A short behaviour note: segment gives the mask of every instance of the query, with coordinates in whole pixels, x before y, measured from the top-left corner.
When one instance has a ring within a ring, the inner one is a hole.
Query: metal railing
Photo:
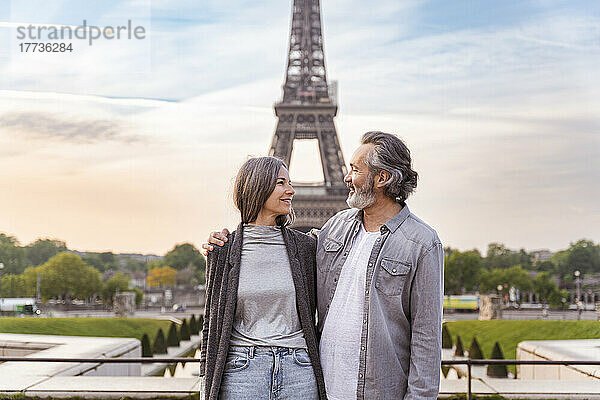
[[[600,360],[593,361],[591,360],[584,361],[580,360],[527,360],[505,359],[471,359],[469,358],[461,360],[441,360],[441,366],[458,365],[467,365],[467,399],[472,400],[472,366],[476,365],[562,365],[566,366],[575,365],[596,365],[600,366]],[[114,363],[118,364],[127,363],[146,363],[144,364],[155,363],[171,364],[178,363],[199,363],[200,359],[183,357],[175,358],[149,358],[145,357],[141,358],[58,358],[36,357],[20,357],[0,356],[0,363],[5,362],[68,362],[91,363]]]
[[[59,358],[37,357],[18,357],[0,356],[0,363],[3,362],[68,362],[91,363],[159,363],[172,364],[181,362],[182,363],[199,363],[201,360],[194,358],[187,358],[183,357],[177,358],[151,358],[147,357],[139,358]]]
[[[560,360],[526,360],[504,359],[472,359],[468,358],[463,360],[442,360],[441,365],[467,365],[467,399],[472,400],[472,372],[471,367],[474,365],[568,365],[600,365],[600,360],[594,361],[570,360],[572,361]]]

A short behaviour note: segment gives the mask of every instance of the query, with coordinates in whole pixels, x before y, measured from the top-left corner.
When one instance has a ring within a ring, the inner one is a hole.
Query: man
[[[405,201],[417,186],[417,173],[411,169],[410,151],[398,137],[382,132],[368,132],[361,138],[361,144],[352,157],[349,171],[344,180],[350,190],[347,201],[351,208],[338,213],[329,220],[318,233],[317,258],[317,286],[318,330],[321,334],[320,352],[328,399],[335,400],[437,399],[439,385],[441,350],[441,327],[443,284],[443,248],[436,232],[410,212]],[[210,243],[221,244],[222,235],[213,232]],[[211,250],[212,246],[205,244],[204,249]]]

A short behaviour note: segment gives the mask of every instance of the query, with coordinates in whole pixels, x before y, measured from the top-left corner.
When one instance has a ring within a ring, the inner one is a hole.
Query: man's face
[[[350,190],[347,200],[348,206],[352,208],[364,209],[370,206],[375,202],[374,183],[374,174],[370,173],[369,169],[365,162],[365,158],[373,148],[374,144],[363,144],[354,153],[350,162],[350,167],[347,174],[344,179],[346,184]]]

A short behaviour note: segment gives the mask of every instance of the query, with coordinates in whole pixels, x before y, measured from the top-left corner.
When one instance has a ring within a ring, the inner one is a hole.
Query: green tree
[[[556,267],[556,273],[558,274],[562,284],[568,281],[572,281],[573,277],[573,270],[570,269],[568,260],[569,254],[569,250],[562,250],[555,253],[551,258],[551,260]]]
[[[146,267],[146,263],[142,261],[132,258],[127,257],[125,263],[125,268],[126,270],[131,272],[136,271],[145,271]]]
[[[536,294],[544,303],[549,302],[551,297],[553,293],[558,292],[558,288],[555,282],[551,280],[549,272],[542,272],[536,276],[533,280],[533,290]]]
[[[192,268],[188,267],[177,272],[175,280],[178,285],[183,285],[188,284],[191,282],[195,275],[194,271]]]
[[[165,264],[170,266],[178,270],[182,270],[190,267],[194,272],[196,280],[202,284],[205,280],[205,271],[206,261],[205,259],[195,246],[189,243],[185,243],[177,245],[165,255],[163,260]]]
[[[0,297],[6,298],[17,297],[33,297],[28,290],[23,274],[18,275],[14,274],[8,274],[0,277]]]
[[[104,264],[103,264],[99,254],[97,253],[88,253],[82,256],[82,260],[87,264],[93,267],[99,271],[101,272],[105,272]]]
[[[102,253],[87,253],[82,257],[85,262],[94,267],[101,272],[104,272],[110,269],[117,270],[119,267],[119,263],[117,257],[111,252],[104,252]]]
[[[138,307],[140,305],[144,298],[144,292],[140,289],[136,287],[135,287],[131,289],[135,294],[135,303]]]
[[[444,247],[444,254],[445,258],[449,257],[453,252],[458,251],[459,251],[458,249],[454,249],[450,247]]]
[[[202,268],[205,266],[205,262],[204,258],[196,247],[189,243],[184,243],[177,245],[164,256],[164,263],[178,270],[182,270],[189,267],[196,268]]]
[[[27,259],[30,265],[38,266],[43,264],[46,262],[52,257],[59,253],[67,251],[66,243],[60,240],[46,239],[39,239],[25,247]]]
[[[0,233],[0,261],[5,267],[0,271],[0,275],[9,274],[21,274],[27,266],[27,263],[25,251],[20,245],[16,238],[2,233]]]
[[[511,267],[515,265],[520,265],[527,269],[532,269],[532,256],[527,253],[523,248],[518,251],[514,251],[499,243],[489,243],[487,253],[484,264],[487,269],[502,269]]]
[[[533,269],[542,272],[557,273],[557,266],[554,262],[550,260],[545,260],[547,261],[540,261],[536,262]]]
[[[41,280],[41,266],[35,267],[31,266],[26,268],[22,275],[25,282],[26,292],[25,297],[35,297],[36,295],[38,276],[39,275]],[[42,297],[48,298],[42,290]]]
[[[153,269],[162,267],[166,266],[166,265],[163,260],[153,260],[146,263],[146,270],[149,271]]]
[[[100,293],[102,285],[99,272],[85,263],[78,255],[67,252],[63,252],[54,256],[41,266],[28,271],[28,282],[33,281],[35,275],[36,280],[39,273],[40,277],[40,287],[42,298],[73,298],[86,299],[90,297],[94,294]]]
[[[118,269],[119,265],[118,260],[114,253],[110,252],[103,252],[99,254],[100,259],[105,266],[105,269]]]
[[[86,265],[84,272],[81,276],[81,279],[79,283],[80,289],[76,294],[78,298],[83,299],[88,299],[95,295],[100,295],[103,287],[100,272],[94,268]]]
[[[600,245],[596,245],[591,241],[582,239],[574,243],[572,243],[568,250],[567,262],[571,273],[576,270],[578,270],[582,273],[593,273],[600,272]]]
[[[549,298],[549,302],[551,307],[564,307],[565,305],[562,300],[568,298],[568,293],[566,289],[559,290],[557,290],[550,294]]]
[[[444,268],[444,285],[446,294],[452,294],[457,295],[462,294],[466,291],[471,293],[477,286],[483,265],[482,258],[478,250],[474,250],[462,252],[458,251],[454,251],[446,258]]]
[[[118,272],[106,281],[104,285],[103,296],[104,302],[107,304],[112,304],[115,295],[117,291],[120,292],[129,291],[130,278],[129,276],[122,273],[123,272]]]
[[[527,271],[519,266],[515,266],[505,269],[494,269],[490,271],[483,271],[481,276],[480,291],[486,293],[495,293],[499,284],[503,286],[502,294],[508,293],[509,288],[512,286],[522,291],[526,291],[532,289],[532,280]]]

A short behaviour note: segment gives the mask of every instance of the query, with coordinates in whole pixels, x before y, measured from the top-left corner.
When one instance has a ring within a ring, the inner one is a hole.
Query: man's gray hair
[[[401,139],[394,135],[378,131],[373,131],[363,134],[361,141],[362,144],[374,144],[374,149],[366,156],[365,161],[371,173],[376,174],[383,170],[387,171],[390,175],[388,181],[384,183],[384,194],[392,198],[401,203],[405,201],[412,192],[416,189],[417,185],[418,173],[411,168],[411,160],[410,151]]]

